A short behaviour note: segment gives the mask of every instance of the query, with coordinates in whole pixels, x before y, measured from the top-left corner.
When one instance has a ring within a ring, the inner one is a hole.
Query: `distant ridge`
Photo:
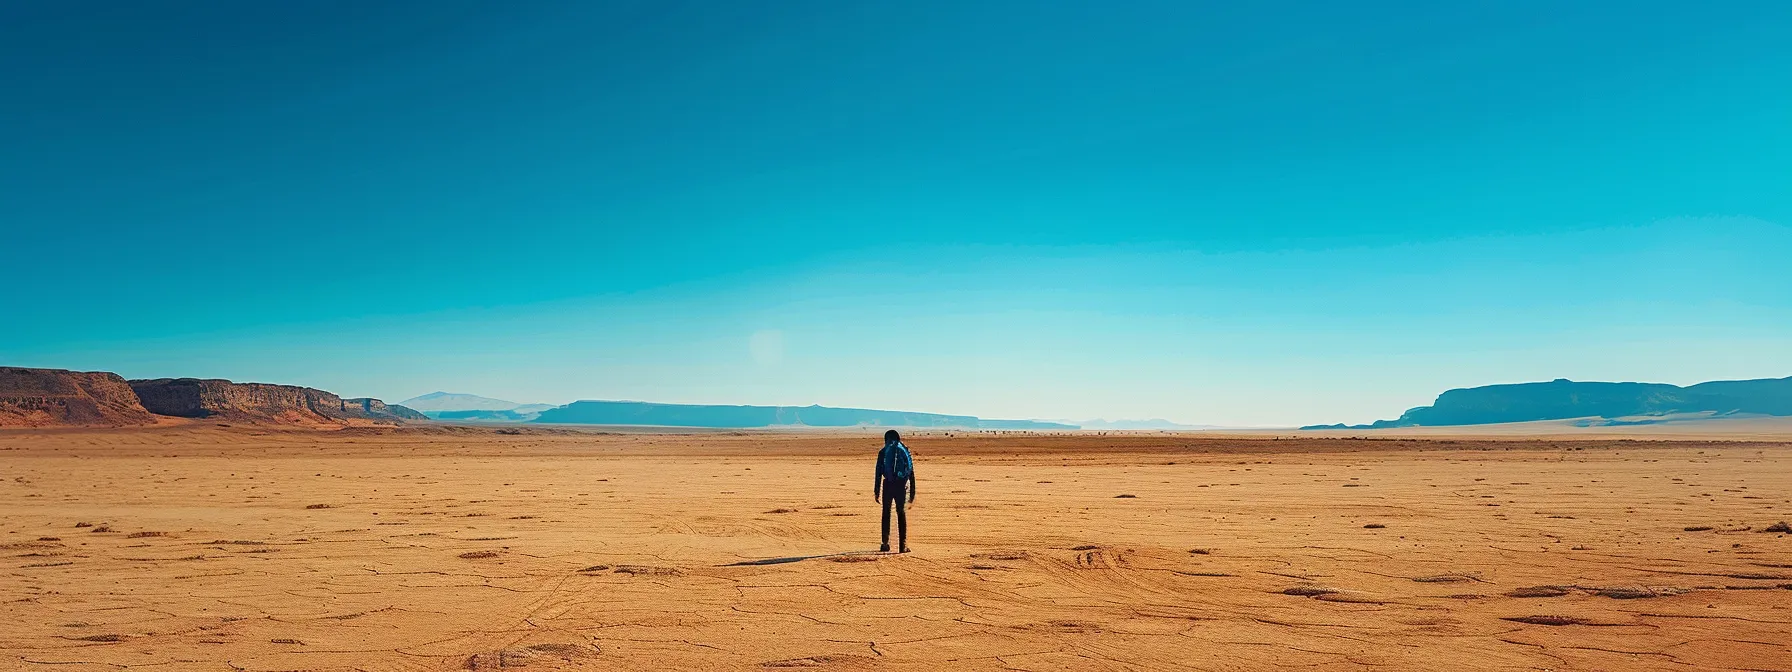
[[[1110,421],[1103,419],[1098,419],[1082,421],[1065,421],[1069,424],[1074,424],[1085,430],[1168,430],[1179,431],[1213,429],[1222,429],[1227,427],[1212,425],[1195,425],[1178,423],[1158,418],[1153,419],[1131,420],[1122,419]]]
[[[1562,379],[1547,382],[1495,385],[1445,391],[1432,405],[1410,409],[1395,420],[1383,420],[1365,425],[1309,425],[1300,429],[1372,429],[1432,426],[1455,426],[1599,417],[1608,419],[1679,414],[1748,415],[1792,416],[1792,377],[1785,378],[1706,382],[1686,387],[1657,383],[1613,382],[1578,382]]]
[[[437,391],[408,399],[399,404],[421,412],[430,419],[487,422],[525,422],[535,419],[539,412],[555,407],[550,404],[526,404],[469,394]]]
[[[546,423],[721,428],[805,427],[845,427],[868,426],[959,428],[969,429],[1054,430],[1078,429],[1076,425],[1027,420],[988,420],[970,416],[818,406],[687,405],[626,401],[580,401],[544,411],[532,422]]]
[[[145,409],[158,415],[194,418],[210,418],[257,423],[286,424],[346,424],[356,420],[399,425],[407,420],[423,420],[425,415],[402,405],[388,405],[374,398],[344,398],[323,390],[299,386],[261,383],[240,383],[222,379],[165,378],[127,381]]]
[[[409,408],[426,413],[434,411],[464,411],[481,410],[498,411],[515,409],[522,405],[515,402],[469,394],[437,391],[397,402]]]
[[[343,398],[327,391],[298,386],[257,383],[241,383],[220,379],[173,379],[127,380],[114,373],[0,366],[0,427],[113,426],[150,425],[160,422],[159,417],[204,418],[262,424],[308,425],[395,424],[426,419],[423,414],[401,405],[389,405],[375,398]]]

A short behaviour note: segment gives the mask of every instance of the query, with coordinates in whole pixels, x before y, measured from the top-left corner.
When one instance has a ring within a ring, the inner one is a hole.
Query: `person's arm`
[[[910,470],[911,472],[908,481],[909,488],[908,499],[908,503],[912,505],[915,500],[918,477],[916,477],[912,464],[911,465]]]
[[[874,501],[881,501],[881,484],[883,480],[884,471],[883,458],[883,452],[880,450],[876,464],[874,479],[874,486],[873,490],[874,496]]]

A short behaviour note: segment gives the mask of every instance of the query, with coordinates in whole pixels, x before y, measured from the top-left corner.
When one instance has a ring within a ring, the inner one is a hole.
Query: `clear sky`
[[[1161,418],[1214,425],[1279,425],[1388,419],[1450,387],[1559,378],[1674,382],[1792,376],[1792,3],[1782,2],[902,2],[432,2],[0,2],[0,364],[291,383],[396,400],[439,389],[538,403],[591,399],[837,405],[1033,418]]]

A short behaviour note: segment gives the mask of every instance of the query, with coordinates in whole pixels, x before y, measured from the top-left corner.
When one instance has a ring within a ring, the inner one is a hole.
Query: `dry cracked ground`
[[[877,555],[877,512],[870,495],[874,434],[628,434],[450,429],[292,431],[196,425],[142,430],[0,432],[0,669],[12,670],[895,669],[1133,670],[1146,669],[1792,670],[1792,540],[1777,523],[1792,516],[1791,445],[1757,442],[1259,439],[1170,436],[916,435],[920,482],[909,555]]]

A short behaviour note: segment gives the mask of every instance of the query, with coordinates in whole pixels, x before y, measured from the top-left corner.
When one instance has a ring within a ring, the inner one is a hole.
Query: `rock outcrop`
[[[238,383],[226,380],[182,378],[173,379],[133,380],[128,382],[146,409],[155,414],[194,418],[214,418],[248,422],[287,424],[348,424],[357,420],[384,423],[397,423],[409,419],[422,419],[421,414],[401,406],[389,407],[379,400],[367,398],[345,399],[326,391],[298,386],[258,383]]]
[[[156,418],[142,406],[129,384],[120,375],[104,372],[78,372],[66,370],[0,367],[0,427],[83,426],[120,426],[153,424]]]
[[[358,408],[359,412],[370,418],[386,418],[400,420],[429,420],[425,414],[402,405],[393,404],[389,405],[378,399],[370,398],[351,398],[343,400],[345,411],[352,407]]]

